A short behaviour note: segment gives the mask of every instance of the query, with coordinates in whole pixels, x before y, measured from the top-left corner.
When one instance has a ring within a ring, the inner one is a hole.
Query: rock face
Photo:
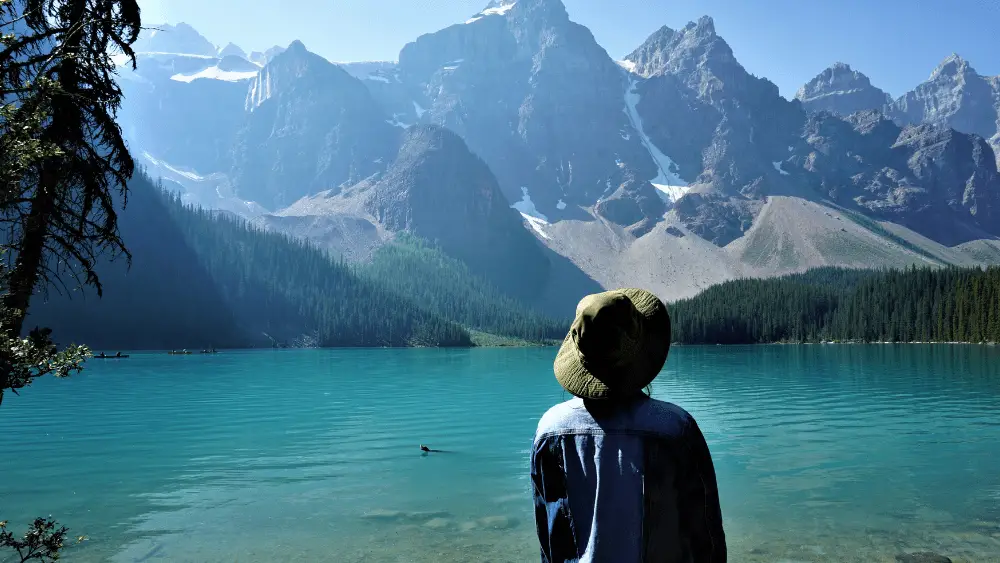
[[[588,29],[571,21],[560,0],[520,0],[515,3],[494,3],[467,21],[421,37],[404,47],[399,56],[399,77],[419,120],[445,126],[462,136],[473,151],[482,156],[497,176],[507,200],[518,201],[524,188],[528,188],[538,209],[547,216],[559,216],[559,200],[569,204],[591,205],[608,190],[608,179],[618,173],[620,161],[628,164],[642,179],[656,176],[654,163],[633,128],[625,107],[626,76],[598,44]]]
[[[244,199],[255,201],[273,210],[286,206],[306,195],[357,182],[383,169],[397,148],[399,129],[387,124],[385,116],[364,85],[341,68],[306,50],[300,41],[295,43],[267,64],[249,85],[245,99],[246,119],[236,136],[230,178],[237,194]]]
[[[703,18],[679,31],[661,28],[627,58],[635,73],[647,78],[637,87],[642,97],[637,107],[650,139],[675,160],[681,170],[699,170],[692,191],[674,204],[676,215],[691,231],[721,247],[744,235],[767,196],[778,195],[828,199],[875,217],[905,224],[936,240],[958,242],[1000,232],[997,211],[1000,207],[995,158],[989,144],[941,125],[914,126],[904,129],[864,106],[881,107],[889,99],[863,76],[844,65],[835,65],[801,89],[797,101],[785,102],[771,82],[749,75],[733,56],[731,49],[716,33],[711,18]],[[847,117],[806,111],[821,104]],[[955,75],[947,69],[936,74]]]
[[[951,55],[941,62],[931,75],[929,79],[891,104],[887,109],[888,115],[901,124],[912,124],[927,123],[951,127],[961,132],[977,134],[988,140],[998,156],[997,161],[1000,165],[1000,76],[988,77],[979,75],[968,62],[957,55]]]
[[[769,194],[794,192],[802,182],[775,164],[789,157],[789,147],[799,144],[798,133],[806,116],[799,103],[784,101],[771,81],[750,75],[737,61],[727,43],[716,33],[713,19],[704,17],[680,30],[662,27],[626,58],[643,81],[635,87],[640,99],[636,106],[648,138],[675,162],[684,180],[693,181],[694,191],[703,195],[689,194],[676,203],[678,214],[691,229],[719,245],[727,244],[742,234],[753,220],[753,210],[760,206],[753,202]]]
[[[120,84],[126,100],[119,115],[124,133],[137,156],[148,154],[181,168],[206,174],[224,169],[235,138],[235,134],[244,118],[242,105],[250,78],[258,70],[247,61],[233,57],[223,59],[183,55],[138,54],[138,70],[119,68]],[[202,75],[207,77],[187,80],[182,78]]]
[[[873,110],[880,110],[892,102],[892,98],[884,91],[872,85],[869,78],[844,63],[839,62],[826,69],[799,89],[795,97],[808,112],[825,111],[844,116],[860,111]]]
[[[891,104],[887,111],[888,115],[901,124],[913,124],[928,123],[948,126],[965,133],[974,133],[988,140],[998,134],[998,113],[1000,109],[1000,92],[997,77],[986,77],[979,75],[969,63],[957,55],[951,55],[939,64],[929,79]]]
[[[667,210],[665,203],[651,183],[647,181],[637,179],[634,173],[630,171],[624,171],[616,188],[610,195],[599,199],[594,208],[597,214],[614,223],[627,229],[633,236],[640,237],[650,231],[658,220]]]
[[[548,262],[537,242],[522,225],[521,216],[510,207],[489,167],[468,149],[460,137],[450,131],[436,126],[420,125],[406,131],[397,156],[389,168],[364,194],[364,206],[384,228],[392,232],[406,231],[441,245],[442,250],[468,264],[470,268],[505,288],[527,293],[543,284],[548,272]],[[510,264],[519,264],[515,272],[510,269]]]
[[[822,113],[811,115],[804,129],[804,139],[810,149],[807,156],[793,158],[793,165],[800,165],[811,174],[814,189],[825,197],[843,205],[856,206],[869,215],[903,224],[943,242],[956,244],[985,233],[1000,234],[1000,182],[993,152],[984,139],[944,127],[926,124],[901,128],[877,112],[861,112],[845,118]]]

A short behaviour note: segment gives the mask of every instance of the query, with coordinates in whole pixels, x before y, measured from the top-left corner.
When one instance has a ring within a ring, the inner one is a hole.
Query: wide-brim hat
[[[632,396],[650,384],[663,368],[669,351],[671,332],[670,320],[666,307],[655,295],[643,289],[627,288],[591,295],[582,299],[577,307],[576,318],[557,354],[554,364],[555,379],[570,393],[578,397],[597,400]]]

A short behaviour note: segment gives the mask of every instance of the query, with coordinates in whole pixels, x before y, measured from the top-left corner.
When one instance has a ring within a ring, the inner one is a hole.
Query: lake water
[[[0,516],[19,532],[35,515],[51,515],[88,541],[68,547],[64,560],[74,561],[362,561],[366,562],[537,561],[526,461],[537,417],[550,405],[567,398],[551,376],[552,349],[484,349],[480,350],[320,350],[239,352],[185,357],[140,354],[123,361],[91,361],[85,373],[67,380],[44,379],[18,396],[7,395],[0,411]],[[655,384],[653,395],[679,403],[695,415],[709,440],[717,468],[731,561],[893,561],[896,554],[930,550],[963,561],[1000,561],[1000,349],[974,346],[884,346],[676,347]],[[447,453],[421,455],[421,442]]]

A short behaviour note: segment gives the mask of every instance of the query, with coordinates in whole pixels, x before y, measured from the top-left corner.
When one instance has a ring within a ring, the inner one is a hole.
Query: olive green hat
[[[577,307],[576,317],[555,359],[554,368],[556,379],[571,394],[586,399],[605,399],[633,395],[649,385],[662,369],[668,355],[671,333],[670,319],[665,306],[656,296],[645,290],[628,288],[591,295],[582,299]]]

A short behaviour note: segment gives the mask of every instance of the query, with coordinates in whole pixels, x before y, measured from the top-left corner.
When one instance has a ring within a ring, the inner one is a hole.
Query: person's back
[[[531,453],[531,476],[537,532],[541,546],[542,561],[685,562],[725,562],[727,555],[714,469],[707,444],[694,418],[679,406],[647,397],[642,391],[662,368],[669,342],[669,318],[661,302],[646,291],[624,290],[585,298],[578,309],[578,317],[554,364],[558,381],[577,398],[552,407],[540,420]],[[624,348],[628,357],[644,357],[635,363],[615,356]]]

